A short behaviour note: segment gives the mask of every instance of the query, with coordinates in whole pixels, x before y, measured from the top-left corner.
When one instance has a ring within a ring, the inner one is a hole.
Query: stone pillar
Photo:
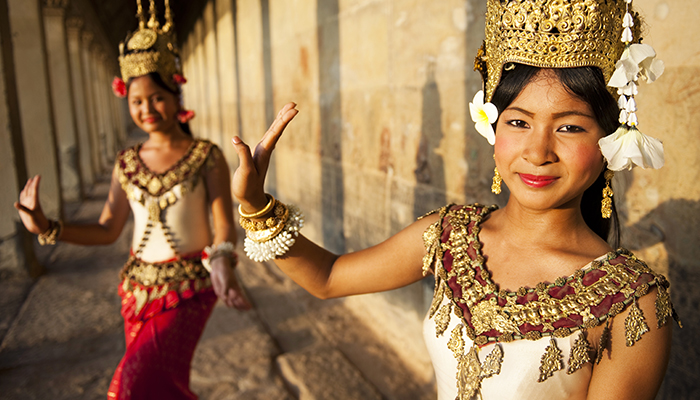
[[[78,152],[71,80],[65,25],[65,9],[69,0],[44,0],[44,6],[43,10],[44,18],[45,35],[51,87],[51,96],[59,158],[59,169],[61,176],[61,189],[64,201],[78,201],[82,196],[81,179],[78,158]]]
[[[103,124],[103,128],[105,137],[105,157],[103,161],[108,161],[107,168],[111,168],[111,161],[116,153],[118,146],[116,127],[111,109],[111,80],[107,71],[106,65],[109,60],[105,52],[101,51],[97,55],[98,64],[97,65],[97,79],[96,86],[100,100],[100,106]]]
[[[233,1],[216,1],[216,30],[219,78],[220,95],[222,142],[222,148],[230,168],[234,169],[238,166],[236,151],[229,140],[235,135],[240,135],[239,128],[238,82],[237,57],[236,48]]]
[[[215,143],[221,147],[222,145],[221,116],[219,86],[219,77],[217,55],[216,18],[213,0],[209,0],[204,9],[203,18],[204,50],[206,61],[206,82],[208,90],[207,114],[208,118],[209,138]]]
[[[3,189],[0,194],[0,279],[12,276],[24,276],[28,274],[33,277],[40,275],[44,270],[34,258],[32,236],[23,228],[18,220],[18,215],[12,204],[18,198],[20,185],[24,183],[27,178],[21,122],[14,67],[12,41],[8,15],[7,0],[0,0],[0,122],[0,155],[0,184]]]
[[[83,78],[84,74],[81,59],[81,42],[80,38],[83,22],[81,18],[75,17],[71,17],[66,20],[67,30],[68,50],[70,67],[76,132],[78,148],[79,162],[84,194],[88,186],[92,185],[95,179],[91,156],[92,149],[89,130],[88,115]]]
[[[241,114],[242,138],[252,144],[256,143],[267,129],[265,117],[265,84],[263,54],[263,40],[262,33],[263,27],[261,2],[239,1],[237,5],[236,19],[238,52],[240,58],[238,64],[240,68],[239,73],[241,77],[239,88],[241,107],[245,112]]]
[[[109,163],[107,162],[108,142],[107,138],[105,117],[103,111],[104,109],[103,104],[104,100],[101,95],[101,77],[99,65],[100,65],[100,57],[101,49],[95,42],[91,47],[89,56],[91,75],[90,77],[91,81],[92,96],[94,103],[97,141],[99,151],[98,156],[98,160],[101,171],[106,171],[109,167]]]
[[[91,160],[92,167],[96,177],[102,172],[100,161],[100,152],[98,130],[95,102],[93,92],[93,78],[92,80],[93,70],[91,60],[90,48],[94,35],[88,31],[83,31],[81,37],[81,62],[83,73],[82,79],[84,90],[84,95],[87,115],[89,138],[90,138]]]
[[[43,209],[49,218],[60,218],[62,208],[61,187],[56,146],[54,120],[51,106],[43,23],[39,0],[8,0],[9,24],[11,31],[17,92],[28,176],[42,175],[40,198]]]
[[[198,61],[196,58],[197,44],[194,32],[191,32],[188,37],[187,44],[188,51],[185,75],[189,82],[184,87],[185,91],[185,105],[187,109],[193,110],[198,114],[201,110],[201,103],[200,94],[202,90],[197,86],[201,84],[199,74]],[[190,121],[190,126],[195,136],[202,136],[202,131],[200,122],[201,118],[197,117]]]
[[[207,81],[208,77],[206,71],[206,59],[204,49],[203,22],[201,18],[195,23],[194,36],[194,41],[195,45],[194,52],[197,76],[195,78],[194,86],[198,93],[197,112],[199,116],[197,123],[198,130],[197,135],[208,139],[211,137],[208,120],[209,110],[209,102]]]

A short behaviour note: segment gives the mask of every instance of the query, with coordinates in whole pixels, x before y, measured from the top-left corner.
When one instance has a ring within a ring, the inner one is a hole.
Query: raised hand
[[[279,112],[276,118],[253,151],[237,135],[231,140],[238,154],[240,162],[233,176],[232,190],[234,195],[239,201],[245,211],[252,212],[264,208],[268,201],[264,192],[264,183],[272,152],[286,126],[298,113],[295,103],[287,103]]]
[[[19,211],[20,217],[24,225],[28,231],[34,234],[39,234],[49,230],[49,222],[42,210],[39,200],[39,185],[41,178],[38,174],[28,180],[20,194],[19,201],[14,203],[14,207]]]

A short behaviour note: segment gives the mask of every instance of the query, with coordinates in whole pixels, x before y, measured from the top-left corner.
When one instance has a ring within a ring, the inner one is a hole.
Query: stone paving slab
[[[27,279],[11,278],[13,279],[0,280],[0,293],[3,293],[0,297],[0,344],[18,314],[31,288],[32,284],[31,279]]]
[[[345,357],[341,352],[334,348],[323,346],[310,346],[302,350],[282,355],[276,360],[283,375],[300,400],[348,399],[381,400],[381,396],[377,389],[366,380],[360,373]]]

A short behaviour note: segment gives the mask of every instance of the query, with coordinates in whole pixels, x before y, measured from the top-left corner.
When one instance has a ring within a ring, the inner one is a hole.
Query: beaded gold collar
[[[482,375],[470,384],[469,371],[482,370],[473,350],[465,353],[464,334],[473,341],[475,349],[493,342],[504,343],[522,339],[537,340],[547,336],[551,337],[551,342],[541,360],[540,381],[544,381],[563,366],[558,361],[562,353],[556,346],[555,338],[567,337],[578,330],[582,331],[607,323],[598,348],[605,348],[609,337],[609,321],[629,306],[633,307],[625,321],[627,346],[633,346],[649,329],[641,310],[637,305],[637,299],[645,295],[653,287],[657,287],[656,312],[657,326],[665,325],[669,316],[677,319],[668,291],[669,283],[663,276],[655,273],[628,251],[620,249],[597,259],[571,276],[559,278],[552,284],[540,283],[534,288],[521,288],[515,292],[498,290],[486,267],[479,240],[480,224],[495,207],[476,206],[446,206],[436,211],[440,218],[424,232],[423,237],[427,251],[423,268],[424,274],[434,272],[436,280],[435,292],[429,315],[436,323],[436,336],[442,336],[449,325],[452,313],[462,321],[453,329],[448,345],[459,361],[458,381],[467,387],[460,387],[460,393],[475,393],[480,385],[480,379],[491,375]],[[569,359],[569,373],[573,373],[591,360],[590,345],[581,333]],[[497,345],[492,356],[486,357],[492,374],[498,374],[504,351]],[[598,352],[596,361],[600,361],[602,352]]]
[[[166,172],[159,174],[153,172],[148,169],[138,155],[142,144],[140,144],[120,152],[117,158],[117,164],[119,171],[119,179],[123,187],[130,183],[145,190],[152,196],[160,196],[168,191],[181,182],[196,174],[199,169],[206,160],[213,146],[210,141],[201,139],[196,139],[190,146],[185,155]]]

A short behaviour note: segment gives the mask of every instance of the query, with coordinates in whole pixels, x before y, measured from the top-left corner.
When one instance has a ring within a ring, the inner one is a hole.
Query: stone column
[[[95,115],[97,141],[99,150],[98,157],[98,161],[101,172],[109,168],[109,163],[107,163],[107,148],[108,144],[106,130],[106,125],[103,110],[103,100],[100,88],[101,82],[99,66],[100,62],[100,55],[101,49],[94,41],[90,51],[89,58],[91,74],[90,78],[91,82],[92,96]]]
[[[12,41],[8,15],[7,0],[0,0],[0,122],[0,172],[0,185],[3,189],[0,193],[0,279],[15,276],[29,276],[36,277],[42,273],[43,269],[37,262],[33,252],[33,237],[23,228],[18,220],[18,215],[12,204],[18,198],[20,185],[23,185],[27,178],[21,122],[14,67]]]
[[[28,176],[42,175],[40,197],[43,210],[49,218],[60,218],[62,208],[61,187],[55,135],[54,119],[50,101],[50,92],[41,8],[39,0],[8,0],[9,24],[11,31],[17,92]]]
[[[220,95],[222,142],[222,149],[229,165],[233,170],[238,164],[238,158],[234,148],[229,140],[235,135],[240,135],[239,128],[239,112],[237,72],[237,60],[233,1],[216,1],[216,31]]]
[[[216,20],[213,0],[209,0],[204,9],[203,18],[204,50],[206,62],[206,82],[208,90],[207,114],[208,118],[209,138],[215,143],[222,147],[221,116],[219,86],[220,86],[219,77],[217,55]]]
[[[201,85],[199,73],[199,65],[196,56],[198,45],[194,32],[190,32],[187,41],[187,48],[188,48],[185,65],[186,68],[185,72],[188,83],[184,85],[185,93],[183,92],[186,108],[193,110],[198,113],[202,110],[201,89],[197,86]],[[203,136],[200,122],[201,118],[197,117],[190,121],[190,126],[195,136]]]
[[[66,20],[67,30],[68,50],[73,98],[73,102],[80,168],[84,194],[88,186],[93,184],[95,177],[91,157],[92,148],[89,133],[89,129],[88,116],[83,78],[83,68],[81,60],[81,42],[80,38],[83,22],[81,18],[75,17],[71,17]]]
[[[110,96],[112,96],[111,89],[111,80],[107,71],[106,65],[108,61],[108,57],[105,52],[101,51],[97,55],[98,64],[97,65],[97,79],[96,86],[100,100],[100,114],[102,115],[103,127],[105,138],[105,157],[103,161],[108,162],[106,167],[111,168],[111,161],[116,153],[118,146],[118,141],[116,137],[116,126],[114,122],[110,104],[111,102]]]
[[[93,91],[93,69],[91,59],[91,54],[90,47],[94,36],[91,32],[83,31],[81,39],[82,43],[81,50],[81,61],[83,72],[83,81],[85,102],[88,120],[88,130],[90,139],[91,161],[93,170],[96,176],[100,174],[102,170],[100,159],[100,144],[99,140],[95,101]]]
[[[50,68],[48,68],[51,86],[51,96],[59,158],[59,169],[61,176],[61,189],[64,201],[78,201],[82,196],[81,189],[81,179],[78,158],[78,152],[71,80],[65,25],[65,9],[69,0],[44,0],[44,9],[43,7],[46,46],[48,61]]]
[[[241,107],[244,112],[240,115],[242,130],[241,137],[245,140],[255,144],[267,129],[265,117],[265,84],[263,54],[263,27],[261,2],[237,1],[236,26],[237,30],[239,62],[239,73],[241,77],[239,89]]]
[[[194,31],[194,52],[196,67],[196,74],[194,84],[195,89],[198,93],[197,98],[198,99],[196,112],[198,113],[197,124],[198,132],[195,132],[195,135],[210,139],[211,135],[208,119],[209,111],[209,99],[208,94],[206,60],[204,48],[203,20],[201,18],[196,21]]]

